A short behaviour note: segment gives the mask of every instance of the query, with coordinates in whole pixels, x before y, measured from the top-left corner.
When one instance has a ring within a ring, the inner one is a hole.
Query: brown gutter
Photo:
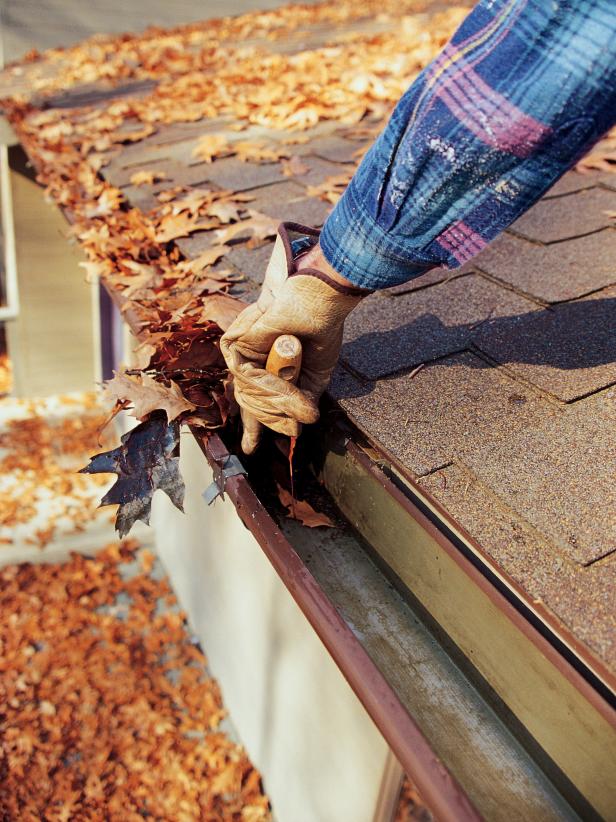
[[[464,822],[482,819],[465,792],[434,752],[424,735],[351,630],[275,523],[254,492],[245,476],[239,475],[227,478],[224,490],[233,503],[241,520],[254,536],[272,565],[388,743],[435,817],[443,822]],[[220,467],[230,454],[217,434],[206,438],[200,431],[192,430],[211,467]]]
[[[459,547],[381,470],[359,446],[349,440],[346,446],[349,453],[387,492],[442,548],[471,580],[516,627],[584,697],[612,726],[616,728],[616,711],[589,682],[554,646],[498,589],[461,551]],[[449,517],[442,507],[421,489],[418,495],[426,497],[437,511],[444,525],[454,531],[459,531],[489,570],[494,564],[475,541]],[[538,609],[529,602],[527,596],[500,568],[496,574],[502,576],[522,603],[532,614]],[[551,618],[548,625],[556,637],[563,629]],[[608,686],[613,683],[613,677],[605,669],[604,674]],[[576,650],[580,643],[571,639],[570,645]],[[415,483],[405,476],[414,488]]]

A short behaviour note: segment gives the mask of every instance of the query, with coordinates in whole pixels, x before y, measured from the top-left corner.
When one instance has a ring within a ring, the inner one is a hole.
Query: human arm
[[[554,4],[533,0],[491,0],[477,5],[439,57],[417,78],[397,106],[387,126],[367,154],[342,197],[325,224],[309,265],[339,276],[345,284],[372,290],[402,283],[438,266],[454,268],[469,260],[534,203],[614,122],[616,109],[616,18],[608,0],[583,0]],[[258,420],[279,430],[295,430],[306,414],[298,393],[279,386],[264,396],[257,389],[265,384],[262,363],[241,381],[235,360],[228,353],[243,340],[233,327],[222,348],[236,383],[249,427],[254,422],[254,442],[258,437]],[[331,351],[337,359],[342,337],[339,316],[318,330],[329,352],[317,390],[304,389],[304,399],[309,396],[313,409],[331,371]],[[282,302],[277,322],[279,333],[294,333],[289,326],[302,316],[304,324],[315,325],[314,304],[297,292],[293,301],[293,319],[286,322]],[[324,290],[322,299],[336,302],[338,295]]]

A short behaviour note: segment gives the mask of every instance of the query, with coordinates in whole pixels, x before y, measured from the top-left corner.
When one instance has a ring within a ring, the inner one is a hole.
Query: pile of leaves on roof
[[[252,13],[169,30],[149,29],[144,34],[92,38],[77,46],[29,55],[25,61],[7,68],[0,79],[2,105],[50,197],[64,209],[72,224],[71,234],[85,252],[87,276],[101,278],[139,341],[137,363],[114,377],[105,390],[115,410],[130,408],[141,424],[125,437],[118,450],[95,458],[88,471],[115,471],[120,479],[105,501],[119,503],[118,529],[124,535],[136,519],[148,520],[152,492],[163,486],[177,506],[181,506],[182,486],[177,470],[180,425],[189,424],[208,433],[225,425],[237,412],[219,346],[220,336],[244,305],[229,293],[238,277],[221,264],[232,243],[243,239],[250,245],[275,234],[277,221],[250,208],[250,195],[227,191],[172,187],[158,191],[157,206],[147,213],[130,206],[121,190],[104,181],[101,172],[116,154],[152,135],[163,125],[203,121],[204,132],[193,153],[199,162],[214,162],[233,155],[245,162],[279,163],[283,174],[302,174],[302,163],[292,150],[323,120],[345,125],[361,142],[357,162],[410,82],[439,52],[468,9],[458,6],[434,13],[420,0],[334,0],[317,5],[290,5],[270,12]],[[211,246],[196,259],[185,259],[174,241],[198,231],[211,233]],[[308,191],[334,204],[354,171],[350,164],[348,171]],[[331,43],[302,51],[301,43],[326,26],[331,30]],[[132,186],[164,182],[164,173],[135,169]],[[80,91],[95,87],[112,90],[92,104],[80,104]],[[265,126],[271,140],[242,139],[242,131]],[[124,96],[112,96],[115,87],[122,87]],[[336,36],[337,26],[346,26],[343,35]]]
[[[268,800],[262,790],[260,777],[242,747],[232,742],[218,726],[225,715],[218,684],[206,674],[204,654],[187,633],[185,620],[166,579],[152,573],[155,557],[132,541],[110,544],[93,559],[74,554],[66,564],[12,565],[0,570],[0,701],[0,817],[9,820],[139,820],[145,818],[172,820],[216,819],[243,822],[267,822],[271,817]]]

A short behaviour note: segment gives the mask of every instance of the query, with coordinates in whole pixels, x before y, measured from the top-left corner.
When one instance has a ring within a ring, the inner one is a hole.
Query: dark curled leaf
[[[152,497],[155,490],[162,489],[178,509],[183,511],[184,484],[179,471],[179,446],[180,426],[176,421],[168,424],[165,413],[156,413],[123,436],[119,447],[111,451],[95,455],[81,473],[117,473],[118,479],[101,501],[101,505],[119,504],[115,526],[120,536],[124,537],[138,519],[149,525]]]

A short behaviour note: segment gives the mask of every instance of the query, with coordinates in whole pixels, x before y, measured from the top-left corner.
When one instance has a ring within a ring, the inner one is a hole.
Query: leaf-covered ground
[[[72,555],[67,562],[48,564],[13,564],[0,567],[0,818],[7,821],[62,820],[221,820],[255,822],[269,819],[268,800],[245,752],[221,727],[225,712],[218,685],[208,674],[204,655],[190,634],[174,596],[152,553],[134,541],[109,543],[93,556]],[[90,525],[98,499],[85,487],[95,479],[75,473],[75,465],[82,465],[105,415],[90,395],[24,402],[3,400],[6,422],[0,438],[4,491],[0,503],[0,524],[5,550],[27,549],[27,538],[20,532],[33,518],[39,523],[41,503],[50,496],[62,502],[62,511],[47,508],[48,519],[34,540],[43,552],[54,531],[80,536]],[[59,411],[73,408],[68,417]]]
[[[101,495],[109,484],[108,478],[81,475],[77,473],[99,444],[113,446],[117,441],[109,427],[103,439],[98,438],[107,414],[97,402],[93,393],[79,393],[42,399],[20,400],[8,397],[0,400],[0,560],[2,549],[10,550],[12,554],[29,546],[45,547],[55,540],[75,536],[109,524],[109,512],[97,510]]]
[[[167,820],[221,820],[253,822],[270,819],[267,799],[245,751],[219,727],[225,713],[217,683],[207,673],[203,653],[190,636],[167,580],[157,572],[154,555],[133,541],[110,544],[93,559],[74,554],[66,564],[8,566],[0,571],[0,701],[3,707],[0,719],[0,815],[7,820]]]

